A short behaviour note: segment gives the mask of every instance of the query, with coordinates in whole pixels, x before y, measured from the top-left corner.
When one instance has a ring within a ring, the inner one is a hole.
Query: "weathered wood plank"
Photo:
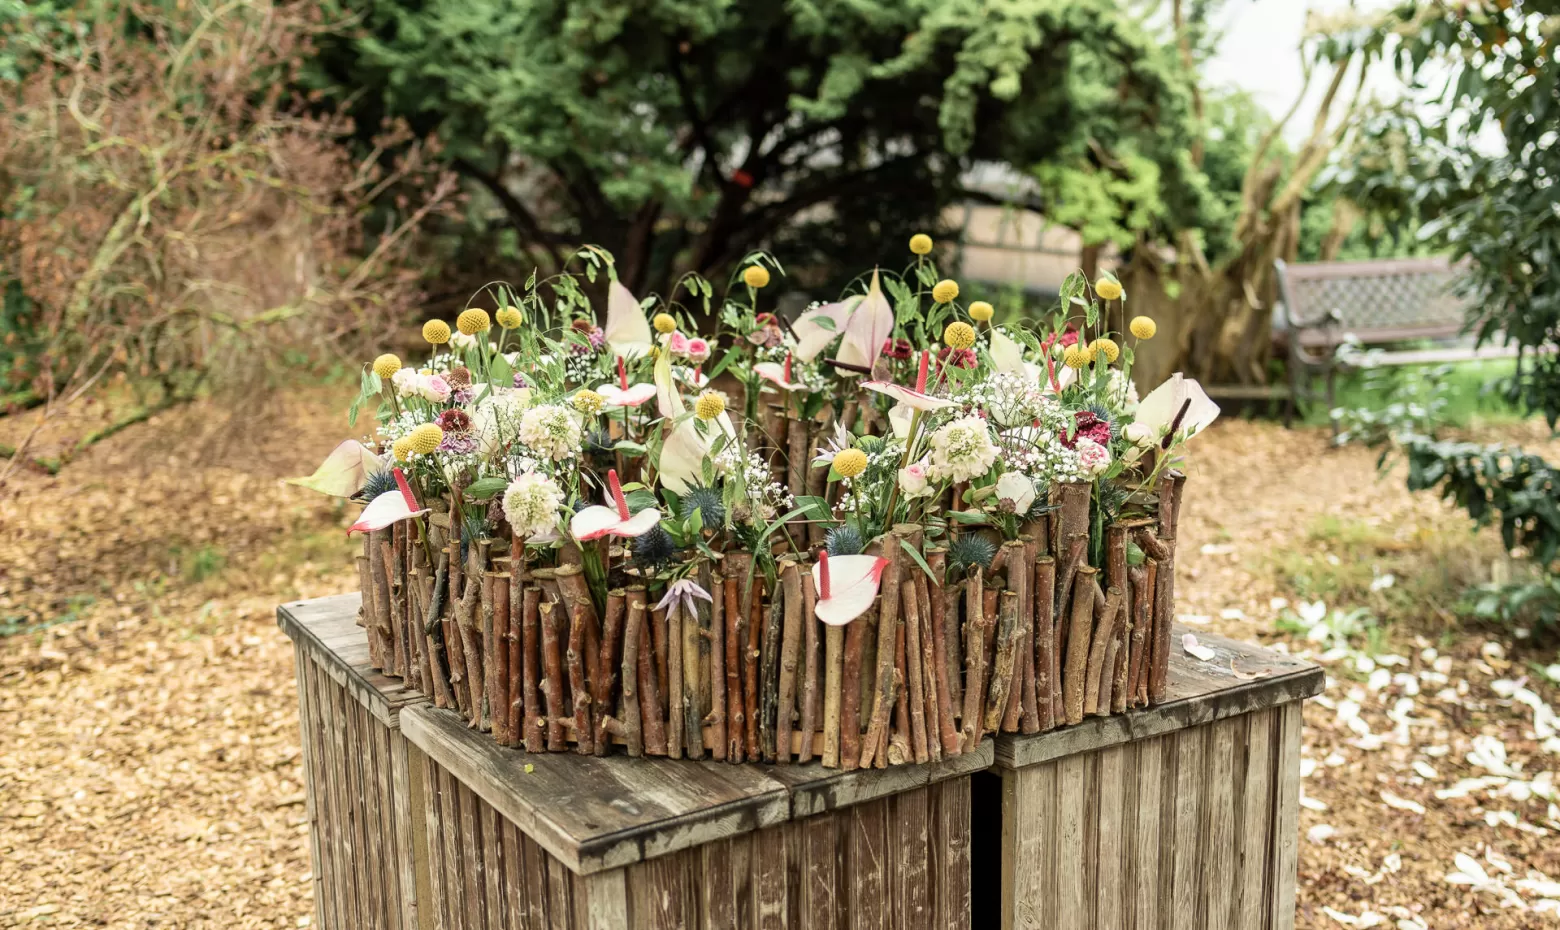
[[[356,593],[283,604],[277,608],[277,623],[292,640],[309,653],[319,666],[383,722],[393,723],[400,707],[425,701],[424,697],[398,679],[389,677],[374,669],[370,663],[366,634],[354,621],[361,599]]]
[[[1169,807],[1166,794],[1165,758],[1174,737],[1162,736],[1134,745],[1136,750],[1136,769],[1135,788],[1138,796],[1137,815],[1133,837],[1132,859],[1136,873],[1134,877],[1134,915],[1137,927],[1146,930],[1156,930],[1163,925],[1163,914],[1159,906],[1161,889],[1168,875],[1161,853],[1161,833],[1166,811]]]
[[[838,851],[840,847],[840,816],[832,814],[805,819],[797,824],[801,834],[801,855],[800,864],[801,886],[799,917],[800,925],[808,930],[839,930],[840,896],[853,893],[837,870]],[[711,930],[721,926],[712,919],[710,923]]]
[[[1088,760],[1083,756],[1073,756],[1059,760],[1055,765],[1057,782],[1055,830],[1056,880],[1056,926],[1083,927],[1088,926],[1086,919],[1086,890],[1084,884],[1084,785]]]
[[[895,927],[899,930],[930,930],[932,914],[929,892],[928,833],[928,788],[918,788],[888,798],[889,816],[889,851],[893,861],[892,880]]]
[[[1220,721],[1212,725],[1209,740],[1209,757],[1205,770],[1207,808],[1204,812],[1204,833],[1206,842],[1201,861],[1203,875],[1201,882],[1207,896],[1207,915],[1203,925],[1210,930],[1227,930],[1241,925],[1231,923],[1233,892],[1237,882],[1235,854],[1236,808],[1236,757],[1245,738],[1246,721],[1238,718]]]
[[[1206,897],[1200,885],[1202,842],[1205,832],[1203,802],[1207,781],[1205,742],[1209,728],[1202,727],[1179,732],[1175,738],[1177,761],[1174,803],[1173,919],[1171,923],[1172,930],[1200,930],[1203,926]]]
[[[937,857],[936,877],[938,888],[936,896],[937,917],[933,925],[941,930],[962,930],[969,927],[971,918],[971,827],[972,821],[970,779],[962,778],[941,782],[931,789],[936,797],[938,836],[932,845]]]
[[[700,888],[702,899],[703,922],[700,927],[711,930],[722,927],[734,927],[738,925],[736,915],[737,911],[733,888],[733,872],[734,866],[731,851],[734,840],[724,839],[708,843],[698,849],[698,853],[702,858],[703,873]]]
[[[827,769],[817,765],[764,766],[759,769],[788,790],[790,798],[790,817],[798,819],[905,792],[989,768],[994,760],[994,744],[988,738],[970,751],[931,764],[890,766],[884,769],[864,769],[849,771]]]
[[[479,851],[483,859],[483,873],[486,902],[485,910],[487,925],[491,930],[498,930],[507,926],[502,891],[504,872],[500,831],[500,823],[508,822],[497,815],[492,807],[484,803],[477,806],[481,830],[481,843]]]
[[[1172,655],[1168,702],[1111,716],[1086,718],[1081,724],[1032,735],[1002,734],[996,738],[995,757],[997,766],[1020,767],[1160,735],[1275,706],[1291,703],[1321,693],[1325,675],[1319,667],[1295,658],[1199,631],[1199,639],[1218,654],[1209,663],[1192,659],[1177,648]],[[1177,626],[1175,642],[1186,629]],[[1238,675],[1257,675],[1248,681]]]
[[[847,905],[849,930],[888,930],[890,925],[887,907],[887,871],[886,828],[882,804],[860,804],[849,808],[846,813],[849,819],[846,861],[848,873],[853,878],[853,887]]]
[[[1295,703],[1278,710],[1273,743],[1275,755],[1274,777],[1275,789],[1274,835],[1272,839],[1272,876],[1270,880],[1272,908],[1270,926],[1276,930],[1292,930],[1294,923],[1294,901],[1297,876],[1299,795],[1300,791],[1301,704]]]
[[[623,930],[629,926],[629,917],[626,872],[622,869],[616,869],[584,877],[587,899],[583,930]]]
[[[1098,752],[1096,779],[1093,790],[1098,797],[1096,826],[1095,881],[1095,925],[1102,927],[1124,927],[1125,914],[1124,897],[1131,892],[1124,880],[1123,848],[1125,836],[1123,813],[1126,792],[1124,784],[1128,747],[1116,746]]]
[[[439,810],[440,804],[437,775],[430,760],[415,747],[408,746],[408,755],[414,774],[414,781],[419,787],[419,807],[421,815],[418,819],[422,826],[420,839],[426,854],[422,861],[427,868],[419,868],[418,891],[422,904],[419,910],[421,924],[424,930],[448,930],[449,925],[445,912],[445,903],[450,899],[446,890],[442,842],[439,835],[443,825]],[[424,886],[428,895],[423,896]]]
[[[1238,877],[1235,927],[1259,927],[1266,909],[1273,812],[1272,749],[1272,723],[1281,710],[1268,710],[1246,716],[1247,730],[1243,751],[1244,779],[1241,801],[1241,823],[1239,832]]]
[[[788,879],[786,834],[788,826],[780,825],[758,832],[754,837],[755,854],[753,858],[756,922],[757,930],[786,930],[788,923]]]
[[[456,781],[447,770],[435,763],[431,764],[438,777],[441,819],[439,830],[442,842],[445,873],[446,911],[447,921],[452,930],[466,930],[468,923],[467,909],[464,905],[465,885],[460,812],[460,799]]]

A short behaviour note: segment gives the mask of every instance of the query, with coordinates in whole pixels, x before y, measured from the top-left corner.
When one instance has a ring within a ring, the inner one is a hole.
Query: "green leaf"
[[[947,515],[949,519],[962,524],[971,525],[987,525],[990,521],[986,514],[980,512],[966,511],[950,511]]]
[[[493,476],[479,479],[467,487],[465,491],[465,498],[472,500],[487,500],[504,491],[509,484],[505,478]]]
[[[613,447],[615,451],[631,456],[637,456],[644,455],[647,451],[646,447],[642,444],[628,440],[619,440]]]
[[[938,584],[940,580],[936,579],[921,553],[914,548],[907,539],[900,538],[900,544],[904,551],[908,553],[933,584]]]

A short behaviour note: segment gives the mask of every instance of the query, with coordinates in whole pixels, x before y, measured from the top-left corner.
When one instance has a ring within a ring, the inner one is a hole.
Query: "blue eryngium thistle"
[[[997,552],[997,545],[985,537],[977,534],[965,533],[955,537],[950,541],[948,551],[948,560],[950,576],[955,577],[965,572],[968,568],[978,566],[984,569],[989,567]]]
[[[717,489],[706,487],[691,487],[682,498],[682,510],[684,517],[688,517],[696,510],[700,511],[702,524],[706,527],[718,527],[724,523],[726,514],[721,494]]]
[[[842,556],[859,554],[863,547],[863,540],[859,531],[850,525],[842,525],[829,530],[826,535],[826,549],[831,556]]]
[[[397,489],[392,469],[387,467],[366,475],[363,487],[354,495],[354,499],[362,501],[371,501],[383,493]]]
[[[658,525],[649,531],[633,539],[631,549],[631,561],[638,568],[646,572],[655,572],[669,564],[675,559],[677,551],[675,541],[665,529]]]

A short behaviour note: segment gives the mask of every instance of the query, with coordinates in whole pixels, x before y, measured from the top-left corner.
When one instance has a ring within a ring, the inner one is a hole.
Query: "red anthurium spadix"
[[[830,558],[825,551],[820,551],[812,572],[815,587],[818,595],[814,613],[820,621],[832,626],[844,626],[871,608],[878,592],[882,573],[889,561],[885,558],[866,555],[849,555]]]
[[[398,489],[381,493],[363,509],[358,521],[348,528],[348,533],[377,531],[402,520],[423,515],[430,511],[417,508],[417,502],[401,470],[397,468],[393,472]]]
[[[862,387],[884,394],[909,407],[926,412],[958,406],[957,402],[932,396],[925,392],[929,366],[930,352],[923,351],[920,359],[916,387],[912,389],[889,382],[881,381],[871,381],[863,382]]]
[[[628,384],[624,356],[617,356],[618,384],[605,383],[598,386],[596,390],[604,397],[606,405],[614,407],[638,407],[657,395],[654,383],[643,383],[632,385]]]
[[[792,355],[788,353],[783,364],[770,362],[756,363],[753,367],[754,372],[785,391],[794,391],[804,389],[806,385],[791,382]]]
[[[657,508],[648,508],[631,516],[616,470],[608,472],[609,490],[607,498],[608,506],[597,505],[586,508],[573,516],[570,523],[570,531],[576,540],[581,542],[593,540],[608,535],[619,537],[638,537],[656,526],[662,516]]]

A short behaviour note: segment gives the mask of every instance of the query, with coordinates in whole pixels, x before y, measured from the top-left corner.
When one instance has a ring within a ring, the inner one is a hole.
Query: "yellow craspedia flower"
[[[441,345],[447,343],[451,334],[450,326],[443,321],[435,319],[425,322],[422,329],[423,338],[429,343],[435,345]]]
[[[703,420],[713,420],[726,410],[726,404],[724,398],[719,394],[712,391],[706,391],[696,400],[695,413],[697,417]]]
[[[1075,369],[1082,369],[1093,361],[1093,352],[1089,349],[1074,345],[1066,349],[1063,356],[1063,361],[1066,366]]]
[[[833,469],[844,478],[853,478],[862,474],[868,466],[868,459],[866,453],[860,449],[850,448],[837,453],[832,460]]]
[[[443,440],[443,431],[438,425],[431,423],[426,423],[416,427],[408,436],[409,444],[412,451],[419,454],[429,454],[435,451]]]
[[[909,247],[911,252],[917,255],[925,255],[930,253],[933,249],[933,239],[928,235],[923,233],[919,233],[912,236],[909,242]]]
[[[1108,300],[1120,299],[1124,292],[1122,285],[1117,281],[1105,278],[1101,278],[1095,282],[1095,292],[1101,299]]]
[[[984,322],[990,321],[994,315],[994,308],[989,302],[983,301],[975,301],[969,305],[968,312],[971,318],[977,321]]]
[[[1091,354],[1097,356],[1103,356],[1107,364],[1114,363],[1120,355],[1120,347],[1116,342],[1108,338],[1101,337],[1095,340],[1091,347]]]
[[[665,313],[659,313],[653,319],[653,325],[656,331],[664,334],[671,333],[677,329],[677,323],[675,318],[671,314]]]
[[[742,276],[744,281],[748,286],[756,289],[765,287],[770,281],[770,273],[765,267],[754,265],[745,269]]]
[[[399,461],[404,462],[408,461],[412,452],[412,441],[410,436],[404,436],[394,441],[392,445],[392,452],[395,458]]]
[[[394,375],[402,366],[400,359],[395,354],[388,353],[378,356],[374,361],[372,367],[373,372],[382,379],[387,379]]]
[[[946,345],[952,348],[961,350],[971,348],[975,344],[976,338],[975,330],[970,324],[959,321],[948,323],[943,335],[943,340]]]
[[[1129,329],[1133,336],[1141,340],[1150,340],[1157,334],[1157,324],[1153,319],[1147,316],[1137,316],[1130,322]]]
[[[932,295],[935,302],[941,304],[950,303],[959,296],[959,288],[958,283],[950,279],[944,279],[936,284],[932,290]]]
[[[573,407],[582,414],[593,415],[601,410],[605,402],[605,397],[596,391],[585,389],[575,394],[572,400]]]
[[[491,327],[491,321],[487,312],[479,308],[472,308],[464,311],[457,317],[457,327],[461,333],[468,335],[475,335],[480,332],[487,332]]]
[[[523,316],[518,308],[508,306],[499,310],[496,315],[496,319],[501,328],[508,330],[517,329],[522,325]]]

